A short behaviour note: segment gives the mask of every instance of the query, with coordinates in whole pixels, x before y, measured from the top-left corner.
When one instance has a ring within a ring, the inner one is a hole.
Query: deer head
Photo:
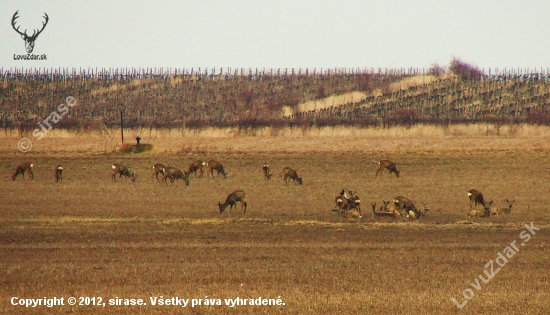
[[[12,18],[12,22],[11,23],[13,28],[17,33],[21,35],[21,36],[25,42],[25,46],[27,53],[32,53],[33,49],[34,49],[35,41],[40,33],[43,31],[47,24],[49,20],[49,16],[45,13],[45,22],[43,22],[43,25],[41,30],[34,30],[32,36],[28,36],[26,32],[27,30],[24,32],[19,31],[19,27],[16,28],[16,19],[20,17],[18,15],[17,17],[18,11],[16,11]]]

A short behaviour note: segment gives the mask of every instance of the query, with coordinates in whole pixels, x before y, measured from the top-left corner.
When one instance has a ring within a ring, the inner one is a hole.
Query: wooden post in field
[[[120,111],[121,119],[121,136],[122,144],[124,143],[124,139],[123,126],[123,110]]]

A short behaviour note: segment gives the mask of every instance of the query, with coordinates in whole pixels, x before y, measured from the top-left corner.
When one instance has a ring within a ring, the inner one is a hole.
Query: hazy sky
[[[242,68],[359,68],[428,67],[435,62],[446,66],[454,56],[484,68],[550,67],[550,0],[495,1],[473,0],[362,1],[288,0],[271,1],[255,0],[240,1],[224,0],[163,1],[13,1],[0,0],[0,67],[113,67]],[[14,55],[26,55],[24,40],[11,27],[11,18],[18,9],[20,17],[16,23],[31,36],[33,29],[42,27],[44,11],[49,15],[49,23],[37,39],[33,53],[37,55],[46,54],[47,61],[32,61],[14,60]]]

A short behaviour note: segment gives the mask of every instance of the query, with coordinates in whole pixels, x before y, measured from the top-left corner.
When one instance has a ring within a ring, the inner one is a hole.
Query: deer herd
[[[195,173],[195,179],[203,176],[205,166],[207,175],[216,178],[220,176],[227,178],[228,174],[220,162],[213,160],[206,161],[198,160],[191,163],[187,170],[183,171],[175,167],[159,164],[152,165],[152,177],[160,183],[164,182],[167,186],[167,179],[173,184],[181,179],[186,185],[190,184],[189,179],[191,174]],[[422,203],[422,208],[417,208],[409,198],[402,196],[396,196],[391,200],[383,201],[378,209],[376,202],[371,203],[374,218],[385,217],[396,218],[404,215],[410,219],[418,219],[425,215],[429,209],[427,203]],[[470,189],[467,194],[470,202],[470,212],[466,215],[470,218],[495,216],[505,214],[510,214],[515,198],[510,201],[506,198],[507,207],[500,208],[492,206],[493,201],[486,202],[482,193],[475,189]],[[362,219],[361,200],[356,191],[349,190],[346,194],[345,188],[334,199],[335,205],[331,211],[337,212],[339,217]],[[229,205],[231,211],[237,202],[241,202],[241,211],[246,214],[247,206],[245,199],[248,195],[242,190],[236,190],[228,195],[224,203],[218,202],[219,211],[221,215]],[[114,182],[123,176],[135,183],[137,177],[136,173],[126,166],[121,164],[112,164],[111,169],[111,181]],[[13,182],[20,175],[28,174],[29,181],[34,179],[33,169],[36,164],[29,162],[18,164],[12,177]],[[297,175],[297,171],[289,167],[283,167],[283,181],[287,187],[291,179],[295,185],[303,185],[303,179]],[[379,166],[375,174],[375,178],[386,169],[392,174],[399,178],[400,173],[397,169],[396,164],[389,160],[382,160],[378,162]],[[261,167],[265,181],[270,180],[273,175],[269,164],[265,163]],[[54,170],[55,182],[63,182],[63,166],[58,164]],[[484,210],[477,210],[478,205],[482,206]],[[216,170],[216,176],[213,175]]]

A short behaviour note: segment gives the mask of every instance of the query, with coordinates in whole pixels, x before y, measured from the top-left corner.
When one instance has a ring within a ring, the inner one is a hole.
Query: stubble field
[[[356,314],[546,314],[550,309],[550,293],[547,245],[549,226],[548,211],[550,184],[548,145],[545,136],[512,137],[480,136],[433,137],[392,135],[387,137],[320,137],[301,135],[297,137],[249,137],[165,138],[157,140],[155,151],[139,155],[126,155],[97,149],[84,152],[72,148],[85,147],[103,139],[47,138],[36,150],[23,155],[12,148],[18,139],[6,137],[1,140],[0,210],[0,312],[7,314],[101,313],[112,314],[152,313],[157,314],[189,313],[194,314]],[[163,163],[184,169],[195,159],[215,159],[223,163],[229,178],[190,177],[190,185],[158,183],[150,174],[153,163]],[[428,215],[418,220],[373,218],[370,203],[389,200],[398,195],[407,196],[417,204],[429,203]],[[212,300],[265,298],[282,300],[283,306],[151,306],[151,297]],[[469,204],[466,191],[473,188],[481,190],[487,199],[504,208],[506,199],[516,199],[510,215],[468,219]],[[12,297],[24,298],[65,297],[100,297],[107,306],[71,306],[26,308],[12,305]],[[356,190],[362,201],[363,219],[341,219],[332,210],[335,196],[343,189]],[[235,211],[220,213],[216,204],[237,188],[247,191],[248,213]],[[479,280],[491,259],[496,270],[499,255],[515,240],[519,250],[487,283]],[[112,163],[124,163],[139,174],[135,184],[123,178],[116,183],[110,182],[110,168]],[[36,164],[34,181],[10,178],[17,163],[30,160]],[[375,180],[376,161],[387,158],[396,162],[402,174],[399,179],[385,172]],[[304,180],[303,186],[283,185],[282,168],[292,166]],[[109,300],[116,299],[143,299],[147,306],[109,306]],[[63,183],[54,183],[53,168],[61,163],[65,170]],[[275,174],[269,182],[263,179],[261,164],[269,163]],[[537,228],[528,240],[519,236],[531,222]],[[467,303],[460,310],[451,299]],[[471,288],[470,301],[462,294]]]

